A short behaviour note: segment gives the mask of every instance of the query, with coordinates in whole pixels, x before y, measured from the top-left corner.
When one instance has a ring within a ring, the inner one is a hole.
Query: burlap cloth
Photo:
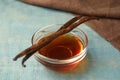
[[[22,1],[30,4],[37,5],[45,7],[49,7],[50,8],[62,10],[72,12],[70,13],[75,13],[81,15],[89,15],[93,16],[108,17],[112,19],[109,19],[101,19],[97,21],[98,20],[93,21],[90,21],[86,23],[88,25],[94,30],[107,40],[110,42],[120,51],[120,0],[20,0]],[[115,18],[113,19],[111,18]]]

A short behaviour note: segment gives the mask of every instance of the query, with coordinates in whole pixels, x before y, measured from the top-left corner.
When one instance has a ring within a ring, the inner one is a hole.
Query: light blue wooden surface
[[[21,59],[20,58],[17,62],[13,62],[12,59],[17,53],[31,45],[31,38],[33,33],[38,29],[47,25],[52,24],[64,23],[68,20],[73,17],[71,14],[63,12],[48,9],[29,5],[20,2],[15,0],[0,0],[0,80],[120,80],[120,52],[116,49],[108,42],[102,38],[90,28],[84,24],[80,25],[79,27],[87,34],[89,39],[89,43],[88,54],[84,61],[75,69],[73,71],[67,72],[58,72],[52,71],[46,68],[35,60],[33,56],[26,62],[27,66],[26,68],[23,68],[20,63],[21,63]]]

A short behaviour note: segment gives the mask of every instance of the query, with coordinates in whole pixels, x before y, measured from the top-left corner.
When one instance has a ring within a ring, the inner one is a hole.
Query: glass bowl
[[[82,45],[82,50],[77,54],[69,58],[65,59],[56,59],[45,56],[41,54],[37,51],[34,55],[36,60],[48,68],[55,70],[62,71],[66,71],[74,69],[86,55],[87,54],[88,40],[87,36],[86,35],[83,31],[78,28],[76,28],[74,29],[68,33],[66,34],[71,34],[75,36],[80,39],[80,42],[81,40],[83,47]],[[46,37],[45,36],[50,34],[58,30],[62,25],[63,24],[53,24],[51,25],[45,26],[41,28],[34,33],[32,37],[32,44],[34,44],[38,42],[40,38],[41,39],[42,37]]]

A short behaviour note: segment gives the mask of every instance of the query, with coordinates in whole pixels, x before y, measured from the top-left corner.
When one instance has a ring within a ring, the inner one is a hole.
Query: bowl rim
[[[86,42],[86,46],[85,44],[84,47],[82,51],[78,54],[74,56],[69,58],[70,59],[65,59],[63,60],[50,58],[39,54],[38,51],[33,55],[38,58],[39,58],[43,61],[50,63],[59,64],[64,64],[76,61],[76,60],[80,60],[81,58],[86,57],[84,56],[88,53],[86,53],[88,46],[88,38],[86,34],[79,28],[77,27],[78,28],[74,28],[76,29],[83,34],[84,34]],[[34,44],[34,42],[33,41],[35,36],[38,32],[50,27],[50,26],[61,25],[63,24],[50,24],[52,25],[48,25],[44,27],[38,29],[33,35],[31,39],[31,43]]]

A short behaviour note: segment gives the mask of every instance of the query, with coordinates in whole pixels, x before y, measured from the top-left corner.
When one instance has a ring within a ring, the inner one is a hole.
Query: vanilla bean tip
[[[23,60],[21,64],[22,64],[23,67],[25,67],[27,66],[23,63],[26,61]],[[23,57],[23,59],[24,59],[24,58]]]
[[[26,66],[23,62],[22,65],[23,67],[27,67]]]
[[[24,65],[25,61],[25,57],[24,57],[21,64],[22,64],[23,67],[26,67],[25,63]]]
[[[13,61],[16,61],[17,59],[17,57],[13,58]]]

